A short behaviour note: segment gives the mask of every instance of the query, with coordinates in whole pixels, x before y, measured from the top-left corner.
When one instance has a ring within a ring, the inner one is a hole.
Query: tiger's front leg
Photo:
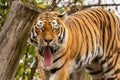
[[[42,80],[49,80],[50,75],[49,71],[45,71],[42,69],[40,69],[40,76]]]
[[[55,73],[50,75],[50,72],[48,71],[44,71],[42,68],[40,71],[40,76],[42,80],[66,80],[67,78],[67,74],[68,76],[66,69],[64,68]]]
[[[56,80],[66,80],[68,75],[68,73],[67,66],[65,66],[64,68],[63,66],[63,70],[62,68],[58,73],[58,79]]]
[[[58,70],[54,73],[52,73],[48,70],[49,71],[44,70],[44,69],[41,64],[41,59],[39,55],[38,57],[38,67],[40,72],[40,76],[42,80],[66,80],[68,75],[68,64],[67,63],[69,62],[66,62],[62,68]]]

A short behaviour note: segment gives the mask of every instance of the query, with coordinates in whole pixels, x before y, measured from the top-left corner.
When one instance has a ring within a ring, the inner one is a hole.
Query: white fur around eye
[[[44,21],[40,20],[36,23],[36,27],[39,28],[43,27],[43,22]]]
[[[51,23],[53,27],[54,28],[58,28],[59,27],[57,21],[53,20]]]

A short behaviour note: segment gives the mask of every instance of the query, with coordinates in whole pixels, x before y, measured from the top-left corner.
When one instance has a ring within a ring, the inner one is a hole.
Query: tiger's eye
[[[51,24],[52,24],[53,28],[58,28],[59,27],[57,21],[53,20]]]
[[[36,23],[36,27],[39,28],[43,27],[43,22],[44,21],[40,20]]]

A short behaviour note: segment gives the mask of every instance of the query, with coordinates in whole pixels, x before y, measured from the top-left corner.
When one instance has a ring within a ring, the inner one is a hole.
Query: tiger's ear
[[[67,15],[68,15],[67,12],[63,12],[62,14],[58,12],[53,12],[54,15],[56,15],[56,17],[61,18],[59,19],[64,20]]]
[[[68,12],[63,12],[63,13],[58,15],[58,17],[62,20],[64,20],[68,14],[66,13]]]

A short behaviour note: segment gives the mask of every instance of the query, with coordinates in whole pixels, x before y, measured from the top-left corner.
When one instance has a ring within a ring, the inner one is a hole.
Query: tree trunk
[[[0,34],[0,80],[14,80],[14,78],[16,71],[17,66],[22,53],[25,47],[27,38],[29,34],[31,27],[33,24],[35,19],[39,14],[39,12],[34,10],[39,10],[34,7],[28,6],[23,4],[22,2],[18,1],[14,1],[12,5],[8,16],[3,27],[3,29]]]

